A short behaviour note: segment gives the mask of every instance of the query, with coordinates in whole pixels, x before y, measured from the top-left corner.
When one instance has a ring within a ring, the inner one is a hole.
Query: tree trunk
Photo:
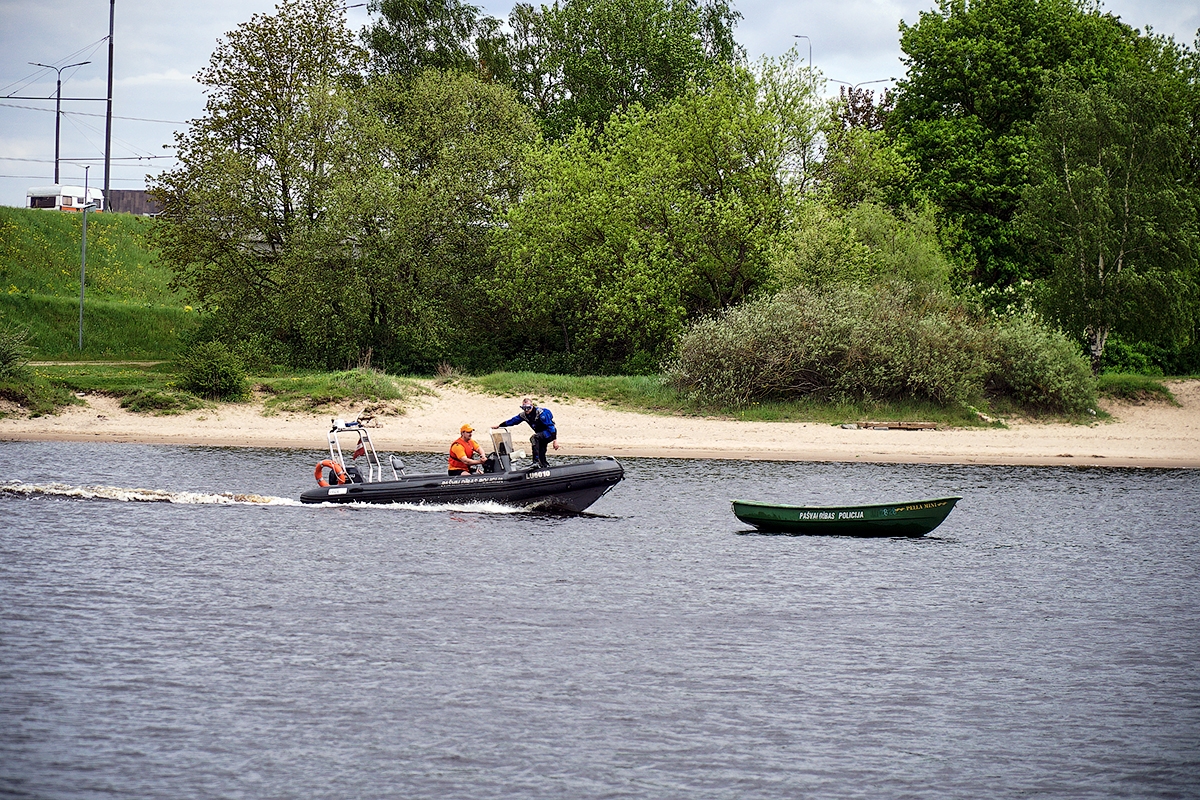
[[[1107,326],[1102,326],[1096,328],[1088,327],[1085,332],[1087,342],[1090,356],[1093,375],[1099,375],[1100,369],[1101,361],[1109,330]]]

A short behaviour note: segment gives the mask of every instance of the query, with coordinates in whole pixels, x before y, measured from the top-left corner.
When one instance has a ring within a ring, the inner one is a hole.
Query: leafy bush
[[[680,392],[720,404],[743,406],[753,402],[811,397],[835,401],[887,400],[905,398],[926,399],[942,404],[966,401],[978,387],[982,372],[983,337],[969,312],[941,294],[914,294],[907,285],[893,284],[870,288],[843,285],[832,291],[798,287],[775,296],[752,301],[694,325],[680,341],[675,360],[665,368],[667,381]]]
[[[1133,374],[1151,376],[1163,376],[1162,364],[1171,357],[1167,350],[1151,343],[1139,341],[1128,342],[1119,333],[1114,333],[1108,337],[1101,361],[1101,373]]]
[[[194,397],[190,395],[182,395],[150,388],[148,389],[139,389],[123,397],[120,403],[121,407],[132,412],[149,412],[170,413],[200,407],[201,403]]]
[[[948,285],[951,266],[943,251],[934,210],[929,204],[894,211],[872,202],[863,202],[848,210],[837,209],[817,200],[799,206],[796,222],[779,240],[772,254],[772,270],[776,287],[786,288],[798,285],[817,286],[851,283],[867,285],[891,278],[925,286],[934,289]]]
[[[244,365],[238,357],[223,342],[204,342],[192,346],[180,360],[179,387],[209,400],[241,400],[248,397],[250,389]]]
[[[237,339],[231,346],[231,350],[246,370],[255,374],[265,374],[271,372],[278,364],[285,363],[287,356],[285,348],[278,342],[260,333],[254,333]]]
[[[828,290],[800,286],[775,296],[757,299],[695,324],[680,340],[674,360],[665,366],[665,378],[673,388],[701,404],[745,407],[751,404],[809,398],[831,402],[928,401],[943,406],[964,404],[983,395],[986,386],[1033,410],[1079,413],[1095,405],[1095,387],[1087,364],[1072,341],[1029,317],[994,323],[945,293],[916,291],[909,283],[867,287],[843,285]]]
[[[27,373],[28,345],[28,333],[21,328],[10,328],[0,331],[0,379],[9,378],[17,379],[25,377]]]
[[[1084,357],[1078,344],[1061,332],[1049,328],[1034,317],[1024,315],[1002,319],[995,327],[992,371],[989,377],[989,388],[1012,398],[1022,405],[1035,410],[1070,413],[1082,413],[1096,406],[1096,386],[1088,360]]]

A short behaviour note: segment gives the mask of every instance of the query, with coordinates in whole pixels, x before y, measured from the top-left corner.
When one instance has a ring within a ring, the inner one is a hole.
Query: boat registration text
[[[833,520],[856,519],[864,519],[864,511],[802,511],[797,514],[797,519],[802,520]]]

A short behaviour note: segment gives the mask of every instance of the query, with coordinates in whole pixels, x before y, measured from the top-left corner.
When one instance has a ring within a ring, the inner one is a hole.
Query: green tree
[[[922,12],[916,25],[901,24],[901,43],[909,73],[898,85],[896,107],[888,123],[917,166],[917,185],[963,229],[965,243],[959,255],[979,283],[1004,286],[1034,276],[1026,252],[1028,244],[1011,224],[1026,180],[1027,127],[1041,104],[1045,75],[1060,70],[1088,82],[1120,72],[1127,64],[1136,33],[1116,18],[1078,0],[940,0],[937,11]]]
[[[455,0],[371,0],[370,11],[379,16],[362,34],[374,57],[374,69],[380,73],[414,78],[426,69],[473,72],[478,69],[478,55],[474,45],[476,37],[492,30],[491,18],[481,16],[478,7]]]
[[[827,196],[817,195],[803,201],[775,245],[771,262],[772,287],[780,290],[798,286],[824,288],[848,284],[863,286],[898,280],[924,291],[948,289],[951,270],[934,207],[927,202],[895,209],[867,200],[849,209],[828,201]]]
[[[951,265],[945,254],[947,238],[936,206],[913,189],[913,168],[910,158],[896,146],[885,127],[894,96],[887,92],[877,103],[870,89],[843,89],[820,124],[825,147],[815,168],[815,189],[804,194],[777,243],[772,259],[773,287],[785,289],[796,286],[827,287],[842,284],[864,284],[900,280],[926,290],[947,288]]]
[[[695,90],[650,112],[637,106],[613,117],[597,137],[582,130],[534,155],[528,192],[509,214],[501,239],[502,260],[495,291],[511,307],[515,323],[530,331],[531,345],[565,357],[579,368],[645,372],[655,369],[686,321],[738,302],[766,282],[770,247],[782,228],[790,200],[788,178],[802,184],[809,176],[791,174],[805,141],[811,148],[816,134],[815,122],[806,129],[797,121],[805,117],[792,106],[786,119],[767,98],[807,96],[805,106],[817,108],[811,82],[796,70],[773,73],[772,81],[789,78],[799,89],[771,91],[743,69],[706,91]]]
[[[349,99],[360,86],[365,56],[346,27],[342,6],[328,0],[282,0],[274,15],[256,15],[227,34],[197,77],[208,95],[205,114],[175,139],[179,166],[156,177],[151,189],[164,206],[157,244],[176,272],[176,282],[223,319],[231,335],[252,325],[273,326],[276,339],[296,341],[298,315],[336,317],[339,307],[352,307],[334,278],[344,254],[328,251],[312,252],[311,241],[324,224],[342,165],[337,144],[349,122]]]
[[[499,217],[519,198],[524,184],[524,154],[536,139],[536,122],[511,91],[468,74],[427,70],[412,81],[379,80],[365,91],[352,137],[344,142],[345,157],[351,168],[338,187],[330,229],[344,250],[353,251],[372,348],[394,368],[428,371],[444,360],[469,367],[491,367],[506,335],[498,329],[483,285],[495,266],[490,244]]]
[[[867,201],[898,207],[911,199],[913,176],[913,161],[895,145],[893,137],[885,128],[886,120],[894,105],[894,94],[886,92],[877,103],[873,92],[867,89],[847,89],[843,87],[822,129],[826,146],[816,176],[828,201],[844,208],[851,208]]]
[[[1173,343],[1185,341],[1195,325],[1200,282],[1195,178],[1189,163],[1189,92],[1180,67],[1178,49],[1171,43],[1146,41],[1143,48],[1153,51],[1144,67],[1086,87],[1069,75],[1052,80],[1033,127],[1030,160],[1031,183],[1025,191],[1020,223],[1046,253],[1054,269],[1043,284],[1042,301],[1048,312],[1066,328],[1086,339],[1094,370],[1098,373],[1109,333],[1114,330],[1136,337]]]
[[[493,78],[512,87],[537,112],[550,138],[563,138],[579,123],[592,127],[603,124],[611,115],[637,104],[650,109],[681,95],[692,82],[702,81],[713,67],[727,67],[741,60],[741,52],[732,35],[739,15],[726,0],[567,0],[538,8],[519,2],[510,15],[508,33],[495,32],[485,49],[485,66]]]
[[[364,82],[360,72],[365,60],[335,6],[315,0],[285,0],[275,16],[255,17],[228,35],[201,76],[211,95],[206,115],[178,138],[180,167],[160,177],[154,190],[165,203],[160,244],[182,284],[205,304],[210,335],[234,341],[253,340],[299,364],[342,368],[372,361],[394,368],[429,369],[440,359],[483,359],[497,336],[481,333],[481,302],[474,288],[491,267],[488,244],[494,220],[520,192],[523,151],[535,137],[536,124],[510,91],[465,73],[426,70],[415,76],[380,76]]]

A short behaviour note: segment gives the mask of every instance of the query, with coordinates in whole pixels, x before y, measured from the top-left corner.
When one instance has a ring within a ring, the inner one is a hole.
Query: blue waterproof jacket
[[[534,430],[535,435],[548,441],[556,440],[557,433],[551,412],[545,408],[534,407],[528,414],[523,411],[517,415],[501,423],[498,427],[506,427],[526,422]]]

